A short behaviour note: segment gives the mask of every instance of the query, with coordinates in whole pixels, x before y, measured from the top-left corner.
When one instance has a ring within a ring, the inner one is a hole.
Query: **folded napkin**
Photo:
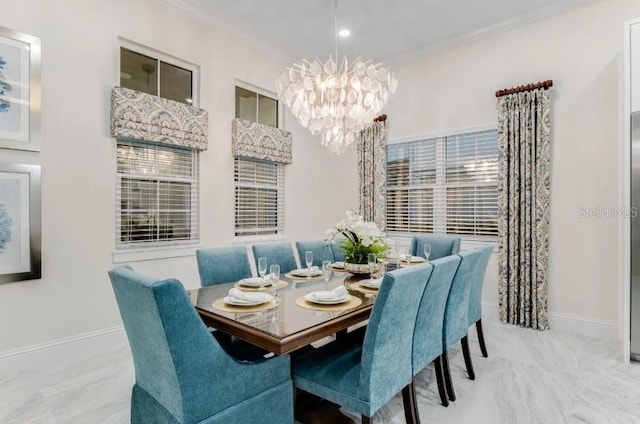
[[[322,271],[320,270],[318,266],[313,266],[309,268],[304,268],[298,269],[291,271],[292,274],[298,276],[313,276],[322,275]]]
[[[330,301],[339,299],[343,299],[349,294],[344,286],[339,286],[334,289],[329,291],[324,291],[312,292],[308,294],[309,298],[313,301]]]
[[[341,261],[336,261],[338,262],[335,262],[331,265],[335,268],[344,268],[345,266],[345,262]]]
[[[264,294],[259,292],[248,292],[242,291],[236,288],[230,289],[228,294],[231,299],[241,302],[248,302],[246,303],[256,302],[264,300]]]

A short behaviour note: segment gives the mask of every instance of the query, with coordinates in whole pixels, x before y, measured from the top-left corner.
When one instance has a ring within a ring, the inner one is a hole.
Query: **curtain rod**
[[[511,88],[499,90],[495,92],[495,97],[500,97],[511,94],[534,90],[540,88],[547,89],[553,86],[553,80],[545,80],[547,81],[538,82],[533,84],[529,84]]]
[[[385,122],[387,118],[387,115],[385,114],[383,114],[378,116],[372,121],[377,122]]]

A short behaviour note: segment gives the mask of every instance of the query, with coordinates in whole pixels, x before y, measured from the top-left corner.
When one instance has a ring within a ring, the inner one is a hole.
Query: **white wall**
[[[43,279],[0,285],[0,353],[117,326],[121,323],[107,275],[111,267],[115,238],[115,144],[109,133],[110,88],[118,84],[119,36],[200,65],[200,106],[209,111],[209,150],[201,154],[201,244],[205,246],[228,245],[234,241],[233,182],[233,163],[231,155],[231,122],[234,115],[234,87],[237,79],[272,91],[284,63],[171,8],[156,0],[72,1],[21,0],[3,8],[1,25],[42,38],[42,152],[38,153],[0,150],[0,162],[42,163],[42,234]],[[287,114],[284,128],[293,132],[293,162],[285,171],[286,199],[285,203],[286,235],[289,240],[322,238],[325,230],[338,220],[346,208],[357,207],[357,177],[354,148],[340,157],[332,156]],[[199,281],[194,256],[132,263],[136,269],[157,277],[177,277],[188,287],[197,287]]]
[[[624,21],[640,16],[640,2],[633,0],[610,0],[480,38],[468,40],[462,45],[429,57],[393,67],[399,83],[398,93],[392,99],[388,112],[392,125],[389,139],[496,123],[495,90],[552,78],[552,162],[549,285],[549,305],[552,326],[565,318],[582,318],[583,322],[612,327],[614,335],[619,318],[618,291],[618,217],[582,218],[583,208],[617,208],[621,184],[619,180],[619,132],[620,94]],[[497,304],[497,265],[494,257],[489,275],[496,276],[485,284],[484,301]]]

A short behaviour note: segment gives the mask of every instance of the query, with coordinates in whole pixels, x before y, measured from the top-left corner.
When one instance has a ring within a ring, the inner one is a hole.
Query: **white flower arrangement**
[[[346,218],[338,222],[334,228],[327,230],[328,236],[326,240],[329,244],[338,234],[342,234],[345,238],[341,241],[342,246],[342,250],[345,254],[345,261],[350,263],[361,264],[367,264],[367,254],[374,253],[379,258],[384,258],[389,247],[384,241],[384,233],[380,231],[376,223],[364,220],[362,216],[352,210],[346,211]]]

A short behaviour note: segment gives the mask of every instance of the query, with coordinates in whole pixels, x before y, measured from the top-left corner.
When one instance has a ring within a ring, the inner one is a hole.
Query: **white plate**
[[[334,262],[332,265],[333,268],[340,269],[344,269],[345,265],[345,263],[341,261],[337,261],[339,262]]]
[[[248,287],[258,287],[271,285],[271,282],[265,277],[264,281],[261,277],[252,277],[250,278],[246,278],[239,281],[238,282],[240,285]]]
[[[380,286],[382,281],[381,279],[372,279],[374,280],[368,279],[364,279],[366,280],[361,280],[359,283],[361,286],[373,289],[379,289]]]
[[[322,304],[327,304],[329,305],[334,304],[338,304],[346,302],[350,300],[350,295],[346,294],[345,296],[340,298],[326,299],[315,299],[313,295],[313,293],[308,293],[303,297],[308,301],[313,303]]]
[[[405,259],[401,261],[406,263],[408,263],[406,262],[413,263],[421,263],[426,261],[425,258],[423,258],[419,256],[412,256],[408,262],[407,260]]]
[[[305,269],[297,269],[291,271],[291,274],[298,277],[313,277],[317,276],[322,275],[322,271],[318,269],[319,270],[313,270],[309,272]]]
[[[270,301],[274,298],[272,296],[266,293],[255,293],[256,295],[260,295],[260,299],[253,301],[247,301],[227,296],[224,298],[224,302],[231,305],[238,306],[254,306],[262,304]]]

